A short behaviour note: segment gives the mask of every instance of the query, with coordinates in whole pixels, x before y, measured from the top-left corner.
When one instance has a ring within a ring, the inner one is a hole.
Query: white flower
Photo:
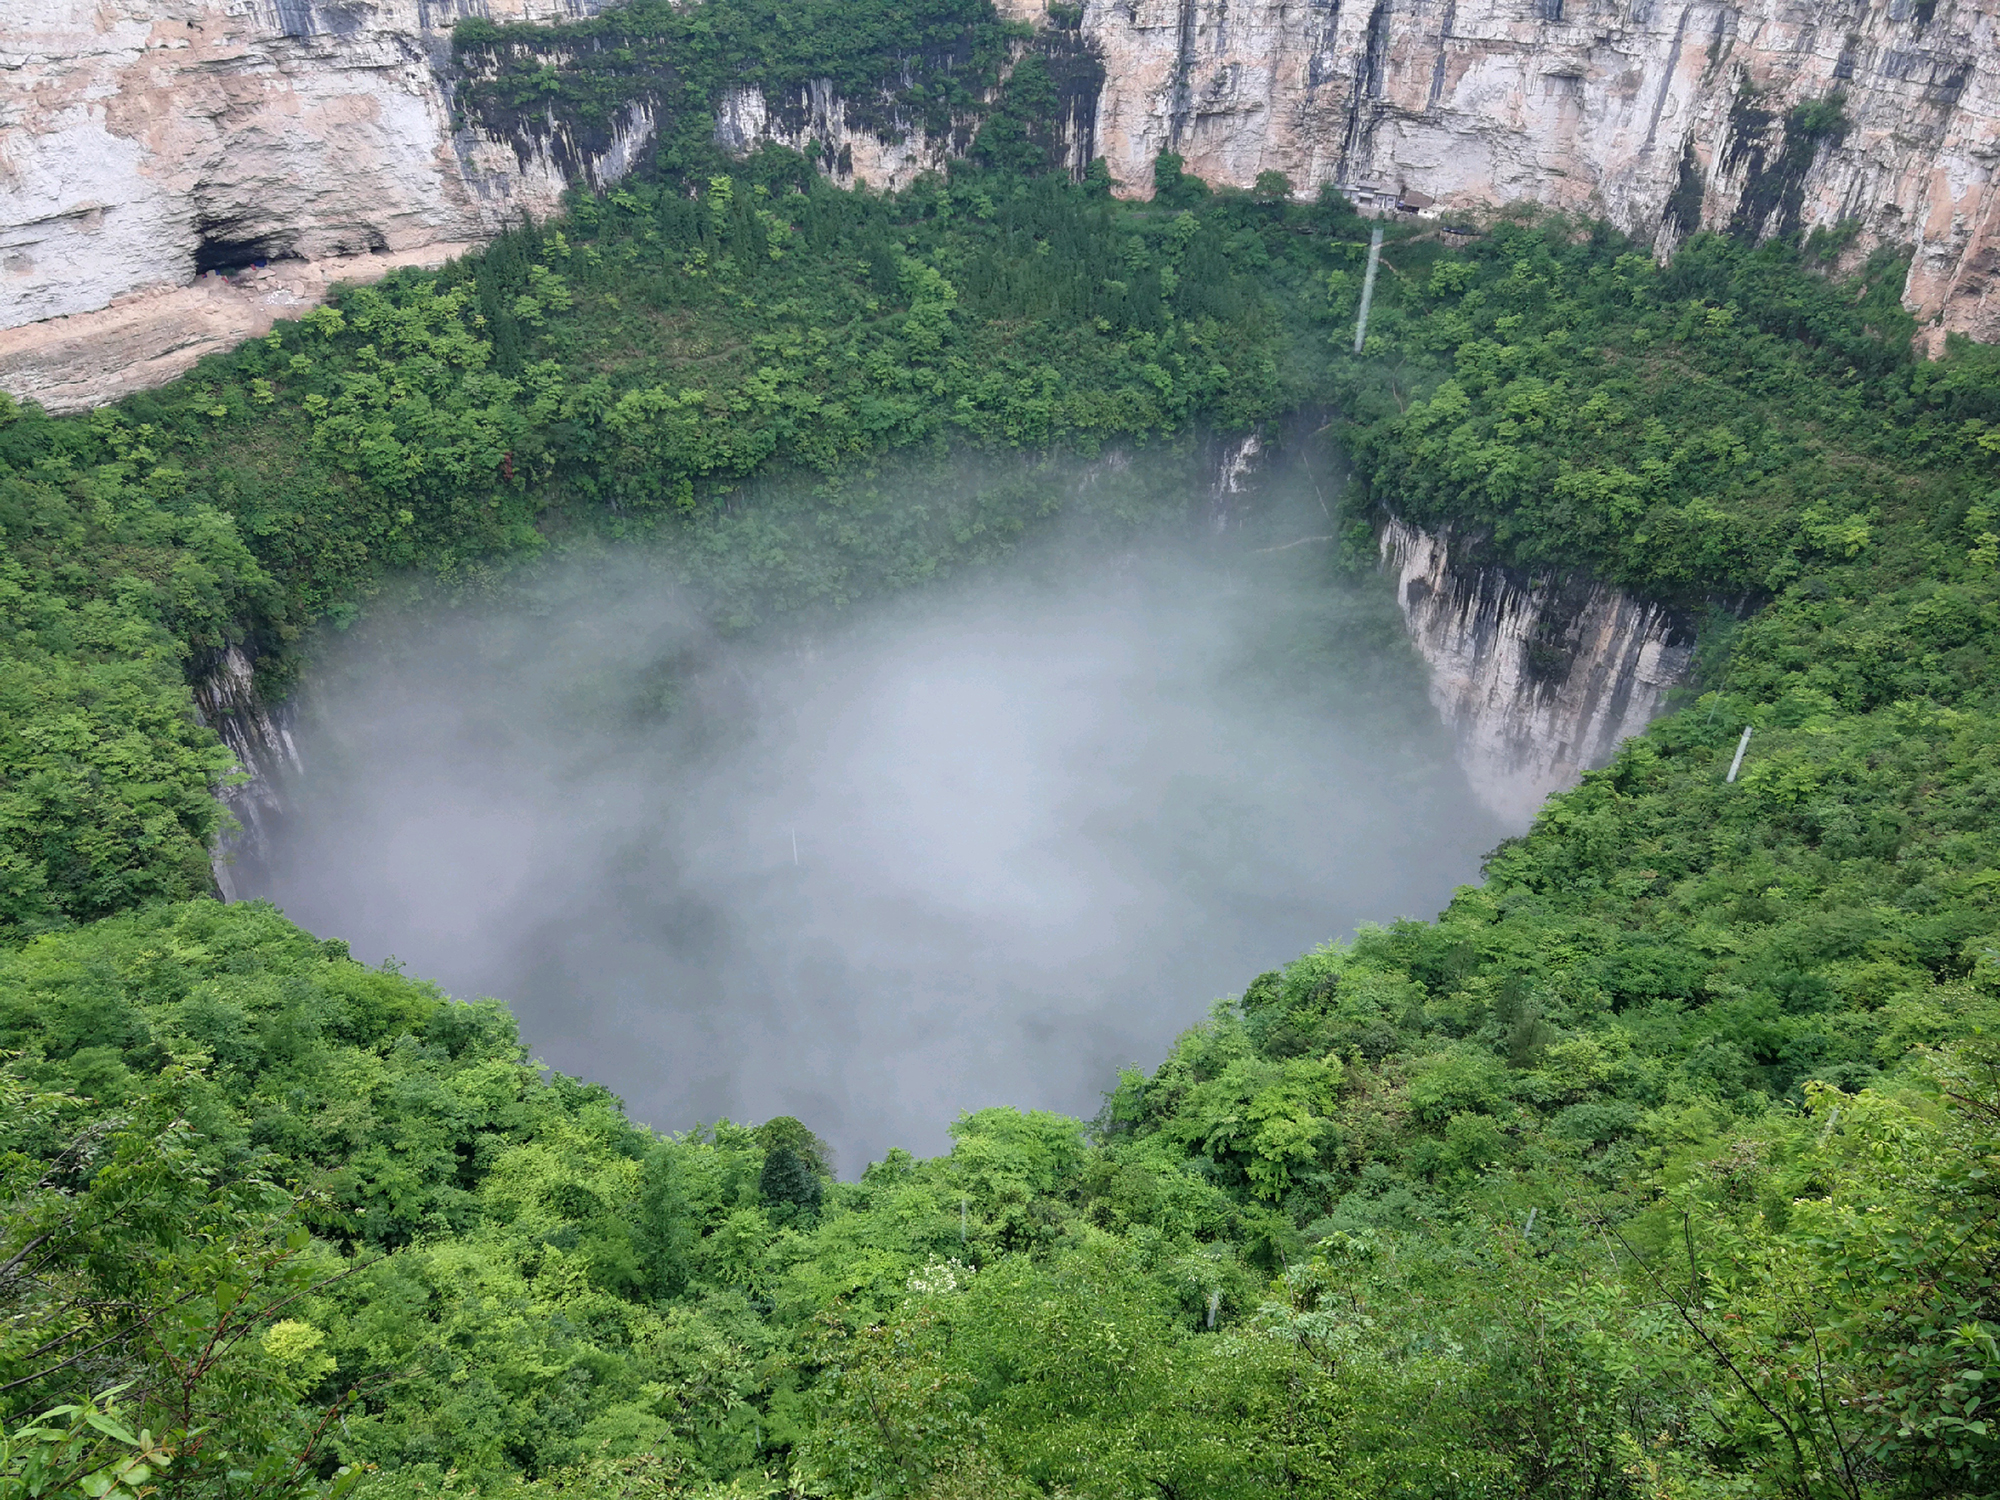
[[[933,1260],[920,1270],[912,1273],[906,1285],[911,1292],[929,1294],[955,1291],[974,1274],[973,1270],[956,1258],[945,1260]]]

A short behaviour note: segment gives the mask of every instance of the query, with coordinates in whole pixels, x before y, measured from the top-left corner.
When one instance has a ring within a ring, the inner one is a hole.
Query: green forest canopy
[[[361,288],[161,390],[76,419],[0,410],[0,1044],[5,1050],[1,1487],[25,1494],[625,1494],[879,1496],[1975,1496],[1995,1489],[2000,1183],[2000,732],[2000,388],[1989,349],[1915,358],[1892,256],[1836,278],[1808,247],[1695,237],[1666,268],[1608,229],[1520,213],[1453,250],[1419,225],[1393,229],[1365,355],[1347,355],[1367,229],[1339,200],[1210,194],[1168,159],[1149,205],[1047,174],[1001,97],[996,148],[895,198],[835,191],[789,152],[725,161],[685,128],[653,172],[446,269]],[[187,681],[235,643],[282,692],[311,641],[410,569],[474,593],[545,557],[615,542],[656,547],[735,629],[840,605],[1000,556],[1041,517],[1024,504],[898,514],[829,483],[810,504],[759,512],[731,483],[772,467],[832,475],[892,451],[1152,443],[1201,425],[1237,431],[1315,402],[1332,407],[1364,495],[1327,567],[1366,565],[1374,520],[1399,514],[1531,575],[1578,569],[1701,618],[1699,678],[1678,710],[1545,810],[1436,921],[1363,932],[1255,979],[1085,1122],[997,1109],[964,1115],[943,1158],[892,1156],[843,1183],[800,1121],[662,1136],[633,1125],[605,1090],[532,1067],[505,1011],[348,958],[262,906],[206,898],[222,752],[193,714]],[[1758,729],[1740,781],[1721,780],[1742,725]],[[730,30],[755,8],[717,0],[693,14]]]

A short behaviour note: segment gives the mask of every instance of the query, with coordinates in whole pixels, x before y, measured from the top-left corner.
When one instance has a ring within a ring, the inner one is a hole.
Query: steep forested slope
[[[1290,342],[1271,299],[1294,293],[1324,241],[1237,216],[1134,215],[1049,179],[998,178],[886,201],[828,191],[798,157],[774,152],[725,174],[586,200],[562,224],[509,236],[473,263],[359,290],[165,390],[74,421],[8,411],[4,445],[22,712],[76,726],[61,748],[17,730],[24,804],[0,835],[11,870],[0,919],[23,927],[104,913],[137,898],[199,892],[212,765],[190,746],[177,766],[119,748],[138,714],[176,714],[175,641],[201,658],[246,635],[268,682],[282,687],[302,631],[317,619],[345,620],[388,570],[417,567],[468,590],[489,585],[495,566],[594,539],[657,537],[712,594],[718,619],[734,624],[905,584],[1010,543],[1030,513],[878,514],[832,487],[812,516],[747,516],[729,502],[727,483],[765,465],[827,473],[884,452],[963,442],[1001,447],[1148,438],[1204,418],[1234,426],[1275,414],[1307,391],[1277,365]],[[148,670],[166,699],[114,709],[86,669],[136,695]],[[106,843],[84,829],[144,826]],[[1267,240],[1288,257],[1274,276]]]
[[[1001,154],[894,200],[833,193],[795,156],[684,160],[444,272],[357,291],[167,390],[76,421],[9,409],[0,420],[0,525],[5,531],[0,1043],[7,1051],[3,1484],[33,1492],[548,1492],[863,1495],[1982,1495],[1995,1485],[2000,1179],[1994,819],[2000,389],[1988,350],[1915,361],[1886,264],[1835,277],[1810,248],[1695,241],[1665,270],[1617,238],[1562,221],[1504,220],[1460,250],[1410,227],[1392,237],[1366,356],[1346,357],[1367,229],[1337,202],[1209,196],[1164,160],[1158,200],[1132,207]],[[1379,513],[1453,528],[1486,558],[1528,572],[1578,567],[1701,617],[1701,676],[1681,710],[1549,808],[1438,920],[1365,933],[1253,980],[1153,1071],[1115,1079],[1098,1120],[972,1113],[936,1161],[893,1155],[843,1184],[798,1121],[664,1139],[631,1124],[604,1091],[530,1067],[505,1013],[357,963],[263,908],[202,899],[221,754],[191,713],[186,674],[243,640],[272,690],[399,569],[482,591],[556,550],[653,546],[739,628],[977,565],[1043,518],[1036,492],[915,516],[860,504],[839,475],[891,448],[1152,442],[1201,422],[1236,429],[1315,401],[1335,408],[1368,498],[1327,567],[1367,566]],[[769,465],[833,475],[810,507],[763,513],[729,485]],[[1757,726],[1742,778],[1722,778],[1744,723]]]

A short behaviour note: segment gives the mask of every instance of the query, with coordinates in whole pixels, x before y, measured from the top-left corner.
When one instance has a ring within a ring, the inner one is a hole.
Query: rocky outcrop
[[[291,732],[289,705],[273,711],[257,692],[251,660],[240,648],[231,647],[196,680],[193,691],[199,713],[236,757],[235,775],[216,794],[239,828],[218,840],[212,866],[216,887],[225,900],[238,899],[230,868],[238,854],[253,856],[264,846],[273,820],[283,811],[282,788],[286,776],[304,769]]]
[[[1000,0],[1001,11],[1041,28],[1033,45],[1056,92],[1053,115],[1030,128],[1076,174],[1101,155],[1126,193],[1148,192],[1153,158],[1166,148],[1211,182],[1250,187],[1262,172],[1282,172],[1301,195],[1330,182],[1385,212],[1399,202],[1454,219],[1522,199],[1607,218],[1666,253],[1697,226],[1754,237],[1852,223],[1854,255],[1888,244],[1915,250],[1905,294],[1934,347],[1948,329],[2000,339],[2000,0],[1731,0],[1085,0],[1079,5]],[[449,28],[464,15],[548,23],[596,12],[607,0],[13,0],[0,33],[0,324],[0,387],[66,409],[160,382],[293,306],[261,287],[199,287],[201,273],[285,261],[298,299],[397,263],[434,263],[521,216],[553,210],[567,179],[614,180],[643,152],[655,122],[642,100],[581,142],[547,121],[496,134],[455,119]],[[717,138],[742,149],[770,139],[815,152],[835,180],[896,188],[970,146],[971,120],[936,136],[839,97],[822,81],[773,97],[742,89],[721,101]]]
[[[717,109],[715,141],[739,155],[770,141],[812,156],[823,173],[844,188],[863,183],[877,190],[901,190],[925,172],[940,171],[971,147],[981,120],[977,112],[959,118],[937,135],[905,115],[886,95],[861,102],[841,97],[827,79],[797,86],[773,101],[759,88],[731,90]],[[1026,122],[1030,136],[1050,160],[1081,180],[1096,154],[1095,124],[1106,77],[1101,56],[1070,16],[1058,24],[1043,26],[1032,40],[1017,48],[1013,65],[1033,54],[1054,103],[1045,116]]]
[[[899,191],[925,172],[942,170],[953,156],[963,153],[970,131],[954,132],[935,138],[914,123],[894,118],[886,125],[858,125],[850,120],[850,107],[825,80],[816,80],[777,100],[775,109],[762,90],[754,87],[728,91],[718,106],[715,141],[735,154],[744,154],[769,141],[812,154],[823,172],[843,187],[864,184],[882,191]]]
[[[279,318],[295,317],[319,302],[336,282],[369,282],[401,266],[435,267],[476,247],[477,242],[438,241],[413,250],[311,260],[281,260],[266,267],[198,277],[191,286],[154,285],[118,298],[108,308],[0,330],[0,387],[32,397],[52,411],[79,410],[165,383],[188,370],[197,360],[267,332]]]
[[[557,204],[565,176],[549,159],[522,161],[510,144],[453,125],[449,76],[450,26],[463,14],[491,14],[495,20],[551,21],[595,11],[603,0],[12,0],[0,33],[0,329],[18,330],[0,345],[0,387],[66,409],[170,378],[202,354],[269,325],[274,287],[202,286],[203,274],[267,263],[307,302],[336,280],[366,278],[398,264],[438,263],[528,211],[545,214]],[[630,156],[629,146],[590,167],[613,176]]]
[[[1468,567],[1452,559],[1449,540],[1392,520],[1381,533],[1380,549],[1412,639],[1430,667],[1432,699],[1457,738],[1459,759],[1479,799],[1500,818],[1525,829],[1547,796],[1574,784],[1584,770],[1606,763],[1622,740],[1642,731],[1663,706],[1667,691],[1685,679],[1691,661],[1693,638],[1666,610],[1595,583],[1530,582],[1496,567]]]
[[[2000,190],[2000,0],[1728,0],[1083,0],[1083,33],[1102,57],[1106,78],[1093,128],[1096,148],[1128,191],[1147,191],[1155,154],[1172,149],[1208,181],[1250,187],[1260,172],[1284,172],[1299,193],[1340,183],[1371,204],[1430,200],[1447,216],[1523,199],[1606,218],[1665,252],[1698,225],[1756,236],[1854,221],[1857,254],[1882,243],[1915,248],[1905,301],[1932,328],[2000,338]],[[1040,0],[1003,0],[1003,8],[1032,19]]]
[[[1219,533],[1229,530],[1242,513],[1254,479],[1268,453],[1261,433],[1253,431],[1243,436],[1223,441],[1211,460],[1214,476],[1211,482],[1208,511],[1211,527]]]

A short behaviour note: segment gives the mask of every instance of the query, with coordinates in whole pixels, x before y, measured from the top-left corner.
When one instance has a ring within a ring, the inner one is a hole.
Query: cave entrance
[[[242,221],[201,220],[196,225],[198,238],[194,259],[196,275],[233,272],[279,259],[297,258],[291,237],[283,232],[248,232]]]

